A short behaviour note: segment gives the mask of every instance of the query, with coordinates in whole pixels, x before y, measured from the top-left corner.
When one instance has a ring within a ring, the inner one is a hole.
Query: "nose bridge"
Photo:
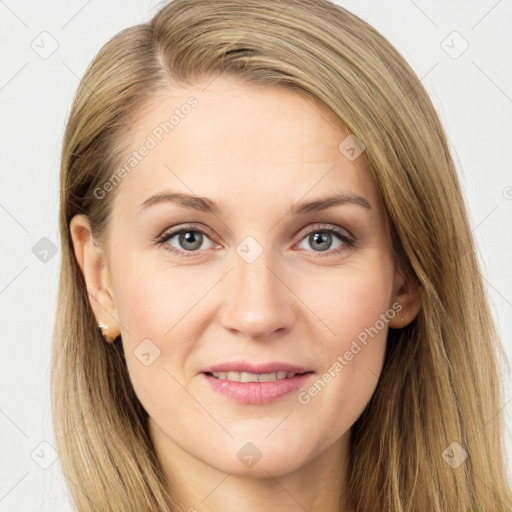
[[[233,256],[233,270],[230,274],[223,319],[226,328],[236,329],[251,337],[265,337],[275,330],[288,326],[293,320],[289,291],[283,283],[279,274],[279,264],[272,256],[270,249],[266,248],[253,237],[246,237],[236,248],[236,252]]]
[[[267,299],[279,292],[274,288],[277,288],[276,277],[269,269],[273,266],[271,254],[269,250],[262,250],[257,252],[257,248],[249,243],[243,242],[237,249],[237,256],[235,259],[235,271],[234,280],[236,281],[235,285],[242,294],[246,295],[246,299]],[[249,250],[246,252],[243,251],[248,244]]]

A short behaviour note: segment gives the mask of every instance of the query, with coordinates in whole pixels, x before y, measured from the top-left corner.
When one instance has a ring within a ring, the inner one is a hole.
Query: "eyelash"
[[[343,243],[341,247],[337,249],[325,251],[310,251],[318,253],[313,257],[326,257],[321,253],[326,253],[326,256],[336,255],[356,246],[356,239],[344,230],[336,226],[330,225],[326,226],[317,224],[299,240],[301,241],[308,236],[314,233],[333,233],[339,237]],[[209,237],[209,232],[194,225],[185,225],[177,229],[165,232],[154,240],[157,245],[162,247],[166,250],[181,257],[198,257],[199,250],[190,251],[179,250],[165,243],[178,234],[186,232],[197,232]]]

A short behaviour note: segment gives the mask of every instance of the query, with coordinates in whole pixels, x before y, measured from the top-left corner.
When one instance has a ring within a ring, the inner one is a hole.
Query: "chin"
[[[220,456],[210,463],[221,471],[239,476],[261,478],[269,478],[269,473],[273,476],[285,475],[294,471],[306,464],[311,453],[298,436],[294,436],[295,442],[288,442],[277,435],[275,439],[267,438],[250,440],[251,436],[244,435],[241,439],[235,436],[235,440],[230,440],[229,446],[222,450]]]
[[[279,477],[293,472],[302,466],[301,461],[293,459],[281,460],[273,454],[269,454],[266,458],[264,456],[251,467],[249,467],[237,459],[236,461],[228,460],[225,465],[220,466],[217,464],[218,469],[226,473],[240,477],[246,477],[266,479],[273,477]]]

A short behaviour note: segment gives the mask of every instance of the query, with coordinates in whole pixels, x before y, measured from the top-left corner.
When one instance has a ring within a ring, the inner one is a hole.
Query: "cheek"
[[[314,281],[302,282],[301,288],[298,294],[304,302],[318,317],[322,324],[328,331],[325,336],[326,346],[333,348],[341,349],[367,328],[373,326],[390,307],[390,299],[392,295],[392,275],[389,265],[355,265],[341,269],[339,273],[331,272],[315,276]]]
[[[163,340],[165,333],[169,332],[173,327],[186,312],[185,306],[191,303],[196,295],[194,291],[195,281],[188,279],[186,274],[174,268],[168,269],[159,267],[150,259],[141,257],[127,259],[119,262],[114,285],[116,292],[116,307],[118,316],[127,335],[126,339],[134,343],[140,342],[140,338],[149,338],[153,337],[157,340]]]
[[[322,367],[317,380],[298,397],[300,403],[317,411],[324,411],[326,420],[333,432],[338,434],[348,429],[363,411],[376,388],[384,360],[389,321],[395,315],[389,304],[392,291],[391,267],[384,267],[380,265],[370,265],[363,267],[344,268],[336,278],[317,279],[313,288],[309,287],[310,293],[306,294],[306,287],[303,288],[300,295],[312,310],[319,313],[322,335],[315,338],[321,345]]]
[[[175,367],[182,367],[187,351],[187,344],[179,341],[188,339],[180,335],[180,330],[187,322],[185,306],[191,302],[184,297],[191,294],[192,285],[180,281],[180,273],[175,271],[166,273],[141,258],[126,259],[118,262],[112,285],[116,293],[116,313],[121,326],[122,340],[127,366],[134,389],[139,399],[149,411],[158,404],[158,397],[168,396],[175,382],[172,376],[175,372]],[[173,339],[172,348],[168,343]],[[173,366],[168,365],[171,359]],[[172,359],[168,358],[170,351]]]

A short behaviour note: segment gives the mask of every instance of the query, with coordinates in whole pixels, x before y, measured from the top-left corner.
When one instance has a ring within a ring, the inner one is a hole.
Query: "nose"
[[[238,254],[233,254],[233,263],[234,267],[224,281],[222,292],[225,298],[220,313],[221,322],[224,328],[242,337],[253,339],[265,340],[277,335],[281,336],[290,330],[296,319],[296,299],[289,284],[289,274],[283,266],[267,252],[263,251],[254,261],[246,260]]]

